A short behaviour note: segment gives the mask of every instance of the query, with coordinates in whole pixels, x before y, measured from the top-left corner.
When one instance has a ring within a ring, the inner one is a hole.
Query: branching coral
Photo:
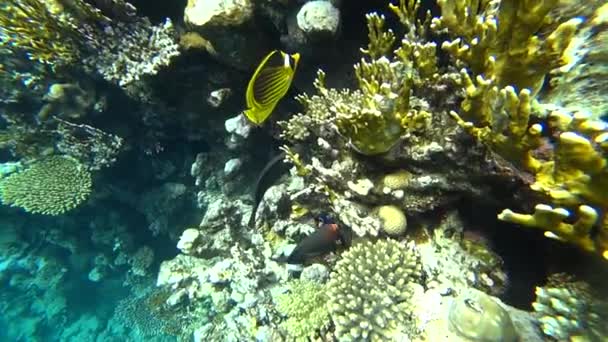
[[[574,281],[564,274],[555,274],[549,277],[548,285],[536,288],[536,299],[532,306],[537,314],[540,327],[545,335],[560,341],[570,340],[591,341],[599,341],[604,340],[608,334],[608,329],[604,320],[608,312],[608,302],[599,299],[587,283]]]
[[[601,254],[608,260],[608,217],[606,213],[608,206],[608,163],[607,159],[608,147],[608,124],[602,121],[592,120],[585,115],[580,114],[572,116],[564,113],[554,112],[549,117],[556,129],[562,131],[556,140],[553,159],[539,162],[535,171],[536,180],[531,186],[532,190],[542,193],[552,203],[558,207],[554,208],[549,205],[536,205],[534,214],[518,214],[508,209],[499,214],[500,219],[546,230],[545,235],[572,243],[588,251]],[[573,224],[570,216],[575,213],[575,220]]]
[[[279,296],[277,300],[277,310],[282,314],[288,317],[281,325],[291,338],[298,340],[304,340],[309,337],[314,337],[320,329],[326,328],[329,324],[329,313],[326,306],[327,296],[325,293],[325,286],[309,281],[295,280],[290,283],[290,293]]]
[[[410,328],[409,317],[411,310],[409,301],[422,275],[421,266],[417,252],[413,244],[405,246],[394,240],[381,240],[374,243],[366,241],[354,246],[344,254],[331,275],[328,285],[329,309],[336,328],[336,334],[340,340],[349,341],[353,340],[362,341],[405,340]]]
[[[4,49],[14,47],[21,49],[27,52],[30,58],[41,62],[63,64],[73,61],[77,56],[78,51],[77,32],[74,22],[70,22],[69,17],[62,14],[62,5],[57,1],[25,0],[7,0],[2,6],[0,14],[0,47]]]
[[[99,71],[108,81],[115,81],[122,86],[140,78],[143,74],[155,74],[160,66],[168,64],[170,59],[178,53],[172,26],[170,20],[159,26],[153,26],[148,19],[135,16],[133,6],[121,0],[112,0],[104,5],[111,4],[111,16],[120,19],[113,21],[103,15],[101,11],[82,0],[69,1],[65,0],[9,0],[7,4],[3,4],[0,16],[0,47],[12,50],[25,51],[31,59],[54,65],[65,65],[80,58],[93,71]]]
[[[75,208],[87,199],[91,191],[92,182],[90,173],[72,158],[53,156],[34,163],[25,170],[12,174],[0,182],[0,197],[4,204],[23,208],[27,212],[51,215],[59,215]]]
[[[86,48],[95,52],[88,55],[83,61],[91,70],[99,72],[107,80],[123,87],[136,81],[146,75],[155,75],[161,67],[168,65],[173,57],[179,54],[177,40],[172,22],[168,19],[162,24],[155,26],[146,18],[135,17],[128,22],[119,22],[114,24],[112,29],[97,34],[99,39],[89,40]]]
[[[60,138],[56,145],[58,150],[77,159],[91,170],[98,170],[114,163],[118,154],[122,151],[123,141],[120,137],[105,132],[88,125],[82,124],[76,124],[56,118],[59,123],[57,129],[56,134]]]
[[[480,1],[460,0],[456,1],[439,1],[442,11],[442,18],[434,18],[432,27],[436,30],[448,33],[457,39],[442,45],[456,60],[459,65],[469,67],[461,71],[462,85],[465,90],[465,98],[462,102],[460,113],[452,113],[460,125],[496,150],[499,154],[518,165],[533,169],[538,166],[531,160],[530,151],[539,146],[539,138],[543,126],[530,124],[531,107],[533,98],[537,94],[548,72],[567,63],[566,49],[582,19],[575,18],[559,24],[545,38],[536,34],[540,29],[550,26],[545,16],[557,3],[552,0],[533,2],[524,0],[518,1],[500,1],[490,0]]]
[[[422,84],[423,80],[436,73],[434,44],[423,44],[411,39],[403,39],[402,44],[394,52],[395,58],[390,59],[385,56],[393,44],[395,37],[391,31],[383,31],[384,18],[373,13],[367,16],[370,33],[370,42],[367,48],[361,51],[370,58],[363,58],[355,67],[355,73],[358,80],[359,89],[355,91],[327,89],[324,83],[324,74],[320,71],[314,84],[319,94],[313,97],[301,96],[299,99],[307,110],[305,115],[300,114],[288,122],[281,125],[285,128],[284,136],[294,139],[305,139],[309,134],[312,127],[326,124],[328,120],[335,125],[340,135],[357,151],[366,155],[374,155],[387,152],[405,136],[424,129],[428,124],[430,114],[423,110],[414,109],[410,104],[410,98],[413,88]],[[403,12],[409,7],[395,8],[405,19],[412,15],[408,12]]]
[[[433,29],[444,29],[456,39],[441,46],[453,55],[464,65],[468,66],[475,75],[485,74],[485,79],[491,79],[499,89],[509,85],[515,87],[517,92],[527,87],[535,95],[538,91],[548,71],[567,63],[563,53],[573,36],[582,19],[576,18],[561,23],[545,36],[539,36],[538,32],[551,24],[545,15],[558,4],[556,0],[533,1],[529,0],[508,1],[486,0],[461,0],[455,1],[439,0],[442,16],[433,20]]]
[[[596,252],[608,258],[608,221],[605,214],[608,204],[606,176],[608,171],[606,164],[608,125],[581,113],[572,114],[555,111],[542,118],[534,102],[547,74],[553,70],[569,63],[572,54],[567,51],[578,26],[583,22],[580,18],[557,20],[547,19],[546,14],[560,5],[554,0],[536,1],[477,1],[461,0],[457,1],[439,1],[443,16],[433,20],[433,28],[452,35],[457,39],[443,44],[443,48],[452,54],[460,65],[469,68],[461,70],[461,81],[465,91],[460,113],[452,112],[459,125],[517,167],[533,174],[536,178],[531,188],[545,196],[551,205],[537,205],[534,215],[524,215],[505,210],[499,215],[500,219],[547,230],[546,235],[573,243],[586,250]],[[554,135],[554,146],[549,145],[546,135]],[[543,154],[537,152],[542,148],[547,151]],[[575,218],[569,218],[575,212]]]

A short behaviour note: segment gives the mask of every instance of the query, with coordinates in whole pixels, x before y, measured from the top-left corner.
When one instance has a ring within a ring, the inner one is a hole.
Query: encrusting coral
[[[376,242],[365,241],[354,246],[342,255],[330,277],[327,287],[329,302],[329,310],[336,327],[335,333],[341,341],[374,341],[397,340],[405,338],[414,324],[408,319],[411,309],[408,301],[415,292],[422,275],[422,270],[418,254],[413,244],[404,245],[394,240],[380,240]]]
[[[53,156],[34,163],[24,170],[12,174],[0,181],[0,197],[5,205],[21,207],[27,212],[51,215],[59,215],[75,208],[87,199],[91,191],[92,181],[90,172],[74,159],[60,156]]]

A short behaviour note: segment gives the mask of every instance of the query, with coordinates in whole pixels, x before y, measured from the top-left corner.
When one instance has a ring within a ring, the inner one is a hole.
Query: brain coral
[[[381,240],[374,243],[366,241],[356,245],[343,254],[342,258],[337,264],[328,284],[329,310],[336,327],[335,333],[341,341],[390,341],[405,338],[412,324],[409,319],[411,310],[409,301],[416,286],[415,282],[421,278],[422,272],[418,254],[413,244],[403,245],[393,240]]]
[[[23,208],[26,212],[50,215],[60,215],[80,205],[90,195],[92,182],[90,172],[83,167],[79,162],[72,158],[59,156],[51,156],[35,163],[25,170],[12,174],[0,182],[0,198],[4,204]]]
[[[396,236],[400,235],[404,233],[407,227],[407,220],[405,215],[402,210],[398,207],[393,205],[384,205],[376,208],[377,216],[381,219],[382,223],[382,227],[384,231],[388,234],[392,236]]]

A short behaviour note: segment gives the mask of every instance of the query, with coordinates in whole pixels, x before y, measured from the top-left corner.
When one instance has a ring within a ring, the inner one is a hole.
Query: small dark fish
[[[304,238],[296,247],[292,252],[287,259],[287,263],[292,264],[302,264],[307,260],[314,257],[320,256],[335,250],[337,241],[341,241],[345,245],[350,245],[350,236],[347,229],[341,229],[328,215],[322,215],[318,217],[319,224],[319,228],[313,233]]]
[[[267,163],[260,173],[256,182],[254,197],[254,203],[248,224],[249,228],[254,228],[256,219],[257,210],[263,196],[266,191],[279,177],[289,169],[289,164],[282,162],[285,157],[285,152],[281,152]]]

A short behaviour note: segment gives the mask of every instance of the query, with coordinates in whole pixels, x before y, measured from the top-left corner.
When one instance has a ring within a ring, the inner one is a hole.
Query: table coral
[[[91,191],[92,182],[91,174],[74,159],[60,156],[53,156],[34,163],[28,168],[22,171],[14,173],[2,180],[0,184],[0,197],[4,204],[23,208],[27,212],[51,215],[60,215],[77,207],[87,199]]]

